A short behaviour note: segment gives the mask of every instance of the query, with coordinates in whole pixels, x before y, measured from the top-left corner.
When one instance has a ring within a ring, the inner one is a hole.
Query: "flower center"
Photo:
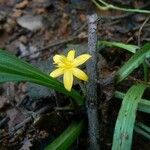
[[[69,69],[73,68],[73,65],[71,61],[66,60],[64,63],[65,65],[65,69]]]

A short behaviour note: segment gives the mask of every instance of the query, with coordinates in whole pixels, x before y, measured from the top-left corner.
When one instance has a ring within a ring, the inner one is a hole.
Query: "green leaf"
[[[120,82],[126,78],[132,71],[138,67],[139,67],[140,64],[143,63],[143,62],[145,58],[150,56],[150,43],[145,44],[142,48],[143,49],[138,50],[123,66],[117,71],[116,76],[117,83]]]
[[[72,89],[72,91],[70,92],[65,89],[63,84],[55,79],[46,74],[42,72],[38,69],[32,66],[26,62],[21,60],[14,56],[10,54],[3,50],[0,50],[0,82],[15,81],[27,81],[31,82],[48,87],[65,94],[66,95],[72,97],[78,105],[82,105],[84,102],[83,98],[79,93]]]
[[[47,146],[46,147],[44,150],[67,150],[74,142],[80,134],[83,128],[83,121],[82,121],[78,123],[77,122],[73,122],[65,131],[50,144]]]
[[[149,127],[141,122],[136,122],[136,126],[140,127],[141,128],[150,134],[150,127]]]
[[[150,140],[150,127],[149,127],[144,124],[140,122],[139,122],[135,124],[135,126],[134,130],[138,133],[142,135]]]
[[[136,111],[138,106],[138,104],[140,101],[144,91],[147,86],[142,84],[136,84],[138,85],[133,85],[127,92],[124,97],[121,108],[120,109],[118,117],[116,122],[114,134],[113,139],[113,143],[112,150],[130,150],[131,148],[133,132],[136,115]]]
[[[99,41],[98,43],[99,47],[101,45],[112,47],[116,47],[127,50],[128,51],[134,53],[136,53],[136,50],[141,48],[135,45],[127,44],[126,44],[118,42],[114,42],[104,41]]]
[[[145,99],[141,99],[138,105],[138,110],[146,113],[150,113],[150,101]],[[114,96],[115,97],[119,99],[123,99],[125,95],[126,94],[118,91],[115,91]]]

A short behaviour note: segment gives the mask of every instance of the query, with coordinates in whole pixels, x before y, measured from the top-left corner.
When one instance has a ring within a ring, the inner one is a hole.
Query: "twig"
[[[11,131],[12,132],[13,132],[19,129],[25,125],[30,122],[34,119],[39,115],[45,112],[50,109],[52,108],[50,106],[46,106],[42,108],[38,111],[34,113],[32,114],[34,115],[32,115],[19,124],[14,127]]]
[[[11,137],[16,131],[23,127],[28,123],[34,120],[34,118],[35,120],[37,116],[44,113],[52,108],[52,106],[46,106],[42,108],[38,111],[37,112],[33,112],[33,115],[32,115],[27,118],[22,122],[21,123],[16,125],[15,127],[10,130],[10,133],[4,136],[1,136],[0,139],[0,144],[2,142],[3,138],[7,137],[7,136]]]
[[[141,32],[143,28],[149,20],[150,18],[150,17],[147,17],[145,21],[144,21],[139,29],[138,36],[138,45],[140,48],[141,44]],[[144,61],[143,64],[144,76],[144,80],[147,81],[148,81],[148,64],[147,66],[146,61]],[[146,60],[146,59],[145,58],[145,60]]]
[[[127,17],[131,15],[133,15],[133,13],[124,13],[124,14],[113,16],[99,16],[103,19],[105,19],[116,20],[121,19]]]
[[[76,35],[79,33],[87,26],[87,22],[86,22],[78,29],[70,36],[66,39],[64,39],[54,42],[52,42],[48,45],[34,52],[20,57],[21,58],[29,57],[30,56],[39,52],[46,50],[55,46],[61,45],[72,41],[80,38]]]
[[[99,150],[100,148],[100,136],[99,132],[100,128],[99,126],[98,111],[97,93],[97,55],[96,46],[97,40],[97,36],[96,32],[97,28],[97,20],[98,18],[96,14],[95,14],[88,16],[88,50],[91,55],[92,55],[92,59],[87,63],[87,72],[89,76],[89,81],[87,84],[86,104],[87,110],[88,119],[89,131],[90,145],[89,149],[92,150]]]
[[[138,33],[138,45],[140,48],[141,36],[141,32],[146,23],[149,21],[150,17],[147,17],[146,19],[141,26]]]
[[[4,125],[5,123],[9,121],[9,117],[4,117],[0,122],[0,127]]]
[[[82,26],[77,29],[73,34],[73,36],[77,36],[77,34],[81,32],[86,26],[87,28],[87,22],[85,22]]]
[[[78,39],[78,37],[76,36],[72,36],[66,39],[61,40],[56,42],[53,42],[46,46],[32,53],[22,56],[21,58],[28,57],[39,52],[43,51],[52,47],[66,43],[72,41],[76,39]]]
[[[139,25],[133,28],[132,27],[132,31],[138,30],[141,26],[142,25]],[[147,24],[143,27],[145,28],[149,28],[150,26],[150,24]]]

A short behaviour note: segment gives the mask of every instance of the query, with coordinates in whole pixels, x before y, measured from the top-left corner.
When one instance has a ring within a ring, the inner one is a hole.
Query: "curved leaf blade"
[[[83,121],[82,121],[78,123],[77,122],[73,122],[62,134],[53,141],[50,145],[46,146],[44,150],[67,150],[74,142],[80,134],[83,128]]]
[[[133,132],[136,115],[136,111],[138,106],[138,104],[140,101],[144,91],[147,86],[148,85],[138,84],[137,85],[133,85],[127,92],[123,100],[122,105],[120,109],[118,117],[116,122],[114,135],[113,138],[113,143],[112,150],[127,150],[131,149],[132,139]]]
[[[55,79],[46,74],[42,72],[38,69],[32,66],[26,62],[21,60],[14,56],[3,50],[0,50],[0,82],[15,81],[26,81],[31,82],[49,87],[49,88],[53,88],[53,89],[65,94],[66,95],[72,97],[78,105],[82,105],[84,101],[83,102],[83,98],[79,93],[72,89],[72,90],[73,91],[69,92],[65,89],[63,84]]]
[[[135,126],[134,130],[138,133],[142,135],[150,140],[150,127],[149,127],[146,125],[140,122],[139,122],[135,124]]]
[[[126,78],[132,71],[138,67],[139,67],[140,64],[142,64],[145,58],[150,56],[150,43],[145,44],[142,48],[143,49],[141,49],[134,54],[121,68],[117,71],[116,75],[116,79],[117,83],[120,82]]]
[[[138,110],[146,113],[150,113],[150,100],[145,99],[141,99],[138,105]],[[114,96],[115,97],[119,99],[123,99],[125,95],[126,94],[118,91],[115,91]]]
[[[99,41],[98,44],[101,45],[107,46],[110,47],[116,47],[127,50],[128,51],[132,53],[136,53],[136,50],[141,48],[136,45],[129,44],[125,44],[120,42],[116,42],[104,41]]]

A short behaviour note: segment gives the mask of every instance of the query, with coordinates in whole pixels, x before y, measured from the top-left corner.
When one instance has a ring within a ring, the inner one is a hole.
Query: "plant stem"
[[[100,128],[99,126],[98,111],[97,93],[97,85],[96,81],[97,77],[97,53],[96,49],[97,37],[96,31],[97,29],[97,20],[98,18],[96,14],[91,14],[93,15],[89,15],[88,20],[88,50],[90,54],[92,56],[91,60],[87,63],[87,72],[89,76],[89,81],[87,84],[86,102],[87,113],[88,117],[89,133],[89,138],[90,142],[89,149],[92,150],[99,150],[100,148],[100,136],[99,132]]]
[[[140,13],[148,13],[149,15],[150,11],[148,10],[134,9],[128,8],[124,8],[115,6],[111,4],[107,3],[102,0],[98,0],[98,2],[96,0],[92,0],[93,4],[94,2],[95,4],[99,9],[106,10],[111,9],[123,11],[129,12],[133,12],[137,13],[135,12]],[[99,2],[103,4],[105,6],[102,6],[98,3]]]

